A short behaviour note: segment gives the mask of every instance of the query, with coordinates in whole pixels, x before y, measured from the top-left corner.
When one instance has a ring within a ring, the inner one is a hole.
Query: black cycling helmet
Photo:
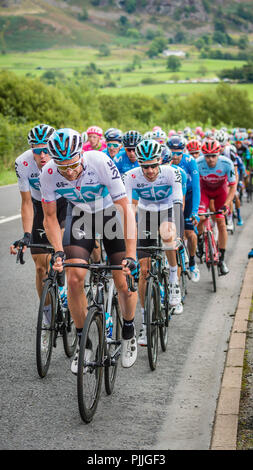
[[[122,142],[122,135],[123,135],[121,130],[116,128],[110,128],[105,131],[104,135],[106,142],[115,141]]]
[[[124,147],[136,147],[138,143],[142,140],[143,137],[142,136],[138,131],[134,130],[130,130],[123,134],[123,139],[122,137]]]

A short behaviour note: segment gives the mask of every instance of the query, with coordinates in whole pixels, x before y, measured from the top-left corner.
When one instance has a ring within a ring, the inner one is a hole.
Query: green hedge
[[[105,130],[110,127],[118,127],[125,131],[131,129],[136,129],[143,133],[150,129],[155,125],[160,125],[166,132],[170,129],[181,129],[186,126],[219,127],[223,125],[230,127],[252,127],[253,117],[253,109],[247,93],[234,88],[230,85],[221,83],[212,92],[194,93],[186,97],[172,96],[149,97],[139,94],[114,96],[104,95],[86,78],[78,79],[74,77],[64,82],[59,81],[54,85],[48,85],[38,79],[34,80],[26,77],[19,77],[12,73],[2,71],[0,75],[0,167],[13,168],[14,159],[27,148],[27,134],[30,128],[39,123],[47,123],[57,128],[64,127],[71,127],[81,132],[91,125],[99,125]]]

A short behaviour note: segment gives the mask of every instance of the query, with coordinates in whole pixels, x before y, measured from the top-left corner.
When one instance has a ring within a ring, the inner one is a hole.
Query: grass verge
[[[15,171],[13,170],[2,168],[0,168],[0,186],[16,183],[17,183],[17,177]]]

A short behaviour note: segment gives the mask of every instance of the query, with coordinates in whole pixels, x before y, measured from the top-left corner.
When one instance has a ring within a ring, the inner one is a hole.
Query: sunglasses
[[[68,165],[60,165],[56,163],[57,166],[59,170],[65,172],[69,169],[73,170],[77,168],[80,164],[81,160],[80,158],[78,161]]]
[[[130,151],[135,152],[135,147],[126,147],[125,150],[130,152],[132,152]]]
[[[43,152],[43,153],[47,154],[49,153],[47,148],[33,148],[32,150],[34,154],[39,155]]]
[[[117,148],[122,144],[118,143],[107,143],[107,147],[110,148]]]
[[[178,156],[182,154],[184,152],[180,151],[172,151],[172,155]]]
[[[150,168],[153,169],[157,168],[160,164],[159,163],[155,163],[155,164],[146,165],[145,163],[145,165],[141,165],[141,168],[145,168],[146,169]]]

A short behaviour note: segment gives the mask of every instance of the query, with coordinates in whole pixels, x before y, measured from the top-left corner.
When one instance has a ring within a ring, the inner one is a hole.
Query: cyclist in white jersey
[[[26,249],[26,247],[29,243],[38,244],[49,244],[45,234],[43,223],[43,213],[41,203],[41,195],[39,178],[43,167],[50,159],[48,152],[47,145],[48,140],[54,131],[54,128],[45,124],[39,124],[30,130],[28,134],[28,142],[31,148],[19,156],[15,162],[15,166],[21,198],[21,213],[24,235],[22,239],[15,242],[10,248],[10,254],[16,254],[18,246],[23,246],[23,253]],[[43,285],[43,280],[46,276],[48,252],[40,248],[31,248],[32,257],[35,264],[36,272],[36,286],[39,297],[41,296]],[[57,197],[57,214],[61,225],[63,228],[66,215],[66,202],[59,194]]]
[[[126,173],[125,184],[127,195],[130,201],[132,200],[133,189],[138,195],[138,246],[143,248],[138,250],[138,257],[141,269],[139,284],[139,294],[143,319],[143,323],[139,338],[138,343],[143,346],[147,345],[146,334],[146,328],[144,324],[144,305],[146,286],[146,279],[149,267],[149,262],[150,254],[145,250],[145,246],[154,245],[157,241],[158,232],[160,232],[163,245],[167,249],[166,254],[170,267],[169,292],[169,301],[172,306],[175,306],[181,302],[181,292],[178,284],[176,250],[173,248],[175,239],[183,236],[183,214],[182,209],[183,197],[180,171],[171,168],[170,166],[160,165],[161,159],[161,144],[154,140],[150,139],[144,140],[136,146],[136,153],[140,167],[135,168]],[[176,226],[173,221],[175,218]]]
[[[136,252],[136,230],[135,215],[129,204],[120,175],[112,160],[102,152],[92,151],[82,153],[82,143],[80,134],[72,129],[59,129],[49,138],[48,147],[52,160],[44,167],[41,177],[42,202],[45,217],[44,224],[47,235],[56,251],[54,269],[62,271],[62,261],[66,257],[69,262],[87,262],[94,247],[97,232],[102,234],[104,246],[111,264],[122,264],[124,270],[113,272],[114,283],[118,291],[121,310],[123,318],[122,339],[122,351],[121,358],[123,367],[132,367],[137,357],[137,347],[135,335],[134,318],[137,301],[137,292],[128,292],[125,274],[133,274],[137,271]],[[87,301],[84,289],[84,281],[86,270],[78,268],[67,268],[68,294],[68,304],[80,340],[87,311]],[[60,236],[60,230],[56,217],[55,202],[58,193],[69,201],[63,243]],[[70,369],[73,373],[77,373],[78,353],[78,348]],[[114,203],[124,216],[123,231],[116,214],[116,209]],[[85,358],[89,359],[91,350],[87,348]],[[128,225],[132,227],[131,236],[127,233]],[[116,224],[116,232],[112,229]]]

